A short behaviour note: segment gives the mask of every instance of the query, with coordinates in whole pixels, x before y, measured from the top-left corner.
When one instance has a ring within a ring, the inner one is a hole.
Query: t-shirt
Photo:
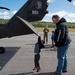
[[[51,39],[54,40],[54,34],[52,34]]]

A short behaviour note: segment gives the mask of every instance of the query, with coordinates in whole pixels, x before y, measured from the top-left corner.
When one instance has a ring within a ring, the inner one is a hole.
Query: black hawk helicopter
[[[34,34],[38,35],[38,31],[34,28],[32,24],[28,23],[30,22],[42,20],[44,16],[48,13],[47,9],[48,5],[47,0],[28,0],[19,10],[6,24],[0,24],[0,39],[5,38],[10,38],[15,36],[26,35],[27,34],[31,34],[36,33]],[[0,53],[4,53],[5,52],[5,48],[1,47],[0,48]],[[11,10],[9,9],[4,7],[0,7],[2,9]]]

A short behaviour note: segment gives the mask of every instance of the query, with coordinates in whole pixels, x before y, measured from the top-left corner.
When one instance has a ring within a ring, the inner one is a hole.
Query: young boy
[[[40,70],[40,63],[39,65],[40,55],[41,49],[45,47],[44,46],[41,40],[41,37],[39,35],[38,40],[38,41],[35,45],[34,54],[35,52],[34,60],[35,66],[33,70],[37,70],[38,73]]]
[[[54,45],[54,31],[52,31],[51,39],[52,41],[52,48]]]

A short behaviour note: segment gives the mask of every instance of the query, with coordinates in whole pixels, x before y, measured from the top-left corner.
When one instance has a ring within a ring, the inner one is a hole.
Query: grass
[[[37,22],[31,22],[34,27],[43,28],[44,28],[47,24],[49,28],[54,28],[55,26],[56,25],[52,22],[41,22],[35,21]],[[73,28],[74,30],[75,26],[75,23],[68,22],[67,24],[68,28]]]
[[[43,31],[44,28],[37,28],[39,27],[35,28],[40,32],[44,32]],[[75,29],[69,28],[69,32],[75,32]],[[50,32],[54,30],[54,28],[49,28],[49,30]]]
[[[8,21],[9,20],[0,19],[0,23],[3,24],[7,23]]]
[[[44,22],[34,21],[36,22],[31,22],[34,27],[36,27],[36,29],[40,32],[42,32],[44,27],[46,26],[44,25],[48,25],[49,29],[50,32],[54,30],[55,24],[52,22]],[[68,22],[67,24],[70,32],[75,32],[75,23]],[[9,20],[8,19],[4,20],[5,19],[0,19],[0,23],[4,24],[8,22]]]

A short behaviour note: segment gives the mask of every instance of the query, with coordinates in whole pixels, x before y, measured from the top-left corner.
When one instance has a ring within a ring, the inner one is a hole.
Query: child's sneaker
[[[38,73],[40,71],[40,67],[39,67],[36,68]]]

